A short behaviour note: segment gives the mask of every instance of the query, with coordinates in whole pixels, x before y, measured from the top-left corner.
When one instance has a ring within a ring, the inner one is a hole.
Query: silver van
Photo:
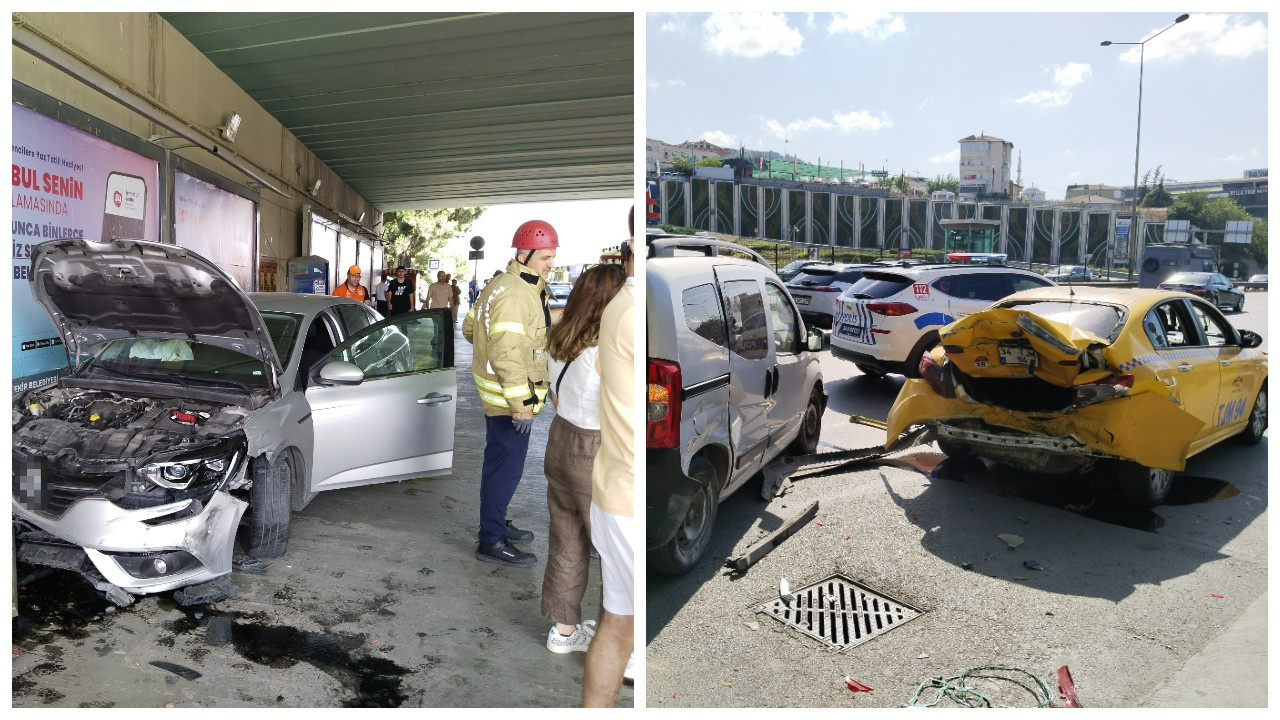
[[[747,248],[704,236],[673,236],[654,233],[648,236],[647,285],[647,544],[649,568],[670,574],[682,574],[696,566],[708,544],[719,502],[746,483],[779,454],[804,454],[816,451],[826,399],[817,353],[822,347],[822,331],[807,328],[785,286],[762,257]]]

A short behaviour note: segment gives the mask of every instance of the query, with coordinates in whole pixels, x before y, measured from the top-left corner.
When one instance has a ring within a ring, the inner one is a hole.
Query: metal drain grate
[[[919,610],[875,592],[863,585],[839,575],[832,576],[794,592],[789,596],[760,605],[758,609],[800,632],[839,650],[846,650],[887,632],[922,614]]]

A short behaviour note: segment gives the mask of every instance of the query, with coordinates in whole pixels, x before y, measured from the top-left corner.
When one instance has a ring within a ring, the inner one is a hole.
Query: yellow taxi
[[[941,450],[950,456],[978,455],[1017,469],[1051,474],[1083,472],[1101,463],[1113,464],[1122,496],[1136,505],[1159,506],[1169,494],[1173,472],[1184,470],[1187,458],[1232,436],[1244,444],[1257,444],[1267,429],[1267,362],[1260,334],[1234,328],[1217,309],[1203,299],[1181,292],[1060,286],[1023,291],[941,329],[939,346],[921,359],[920,378],[905,382],[886,419],[889,442],[914,425],[932,426]]]

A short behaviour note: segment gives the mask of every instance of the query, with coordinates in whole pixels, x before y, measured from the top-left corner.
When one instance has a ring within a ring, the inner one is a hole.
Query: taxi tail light
[[[1127,395],[1134,385],[1134,376],[1130,374],[1122,375],[1113,375],[1096,382],[1078,385],[1075,389],[1075,398],[1072,404],[1075,407],[1081,407],[1102,402]]]
[[[871,302],[866,304],[866,309],[871,312],[887,316],[903,316],[912,314],[918,312],[917,308],[907,303],[901,302]]]
[[[667,449],[679,447],[682,382],[679,364],[649,358],[647,367],[646,444],[647,448]]]
[[[918,369],[920,377],[928,383],[935,393],[943,397],[950,398],[956,397],[954,391],[944,377],[944,368],[935,361],[930,352],[924,352],[921,357]]]

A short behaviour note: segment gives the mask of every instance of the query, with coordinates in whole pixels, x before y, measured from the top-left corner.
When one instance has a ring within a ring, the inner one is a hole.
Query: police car
[[[937,344],[939,328],[1021,290],[1054,285],[1037,273],[997,264],[922,264],[897,267],[864,268],[860,278],[844,291],[836,304],[836,315],[832,326],[831,349],[834,356],[853,362],[865,374],[878,377],[890,372],[918,378],[918,366],[924,354]]]

